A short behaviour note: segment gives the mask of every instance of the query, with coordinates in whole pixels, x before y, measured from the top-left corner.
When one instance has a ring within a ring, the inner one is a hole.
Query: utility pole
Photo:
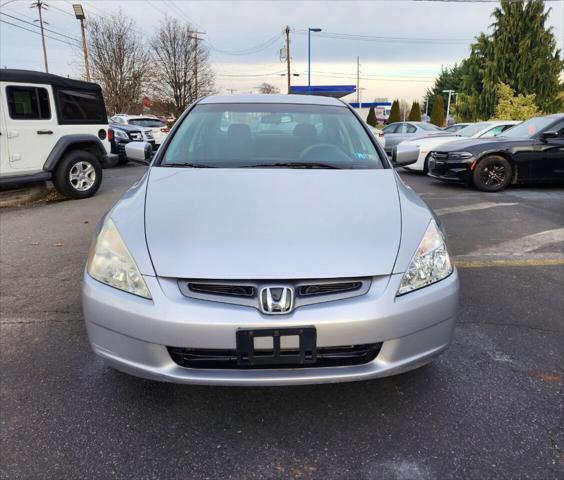
[[[286,26],[285,32],[286,40],[286,52],[287,74],[287,94],[291,94],[291,70],[290,47],[290,27]]]
[[[80,20],[81,29],[82,37],[82,42],[84,58],[86,79],[87,81],[91,80],[90,76],[89,65],[87,50],[85,30],[84,23],[85,18],[85,14],[83,8],[81,4],[73,4],[73,9],[75,13],[76,18]]]
[[[449,113],[451,100],[451,95],[455,93],[455,91],[453,90],[443,90],[443,93],[449,93],[447,106],[446,121],[446,126],[448,126],[449,117]]]
[[[360,102],[360,67],[359,56],[357,56],[357,102],[359,106],[359,111],[361,107]]]
[[[194,54],[194,96],[196,100],[198,97],[198,53],[199,53],[198,49],[199,45],[198,42],[201,40],[198,35],[203,35],[207,32],[191,31],[191,33],[196,35],[190,38],[194,39],[195,43]]]
[[[44,59],[45,72],[48,73],[48,64],[46,46],[44,33],[44,29],[42,15],[42,10],[47,9],[48,5],[41,0],[37,0],[36,2],[31,5],[31,8],[36,8],[38,9],[40,29],[43,49]]]

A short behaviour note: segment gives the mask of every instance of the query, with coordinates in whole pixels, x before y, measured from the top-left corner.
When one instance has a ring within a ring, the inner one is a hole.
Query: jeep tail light
[[[111,129],[109,129],[108,132],[108,141],[110,141],[110,142],[114,140],[114,131]]]

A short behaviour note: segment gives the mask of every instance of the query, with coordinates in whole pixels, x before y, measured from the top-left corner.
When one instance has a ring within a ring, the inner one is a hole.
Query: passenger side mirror
[[[540,137],[541,141],[546,141],[550,139],[558,138],[560,136],[559,135],[558,131],[550,130],[551,131],[546,131],[541,133]]]
[[[125,147],[126,156],[129,160],[147,165],[150,163],[152,155],[152,145],[147,142],[129,142]]]
[[[400,148],[401,142],[398,146],[394,146],[392,150],[391,162],[394,167],[398,167],[407,166],[416,163],[419,155],[419,147],[415,147],[410,149]]]

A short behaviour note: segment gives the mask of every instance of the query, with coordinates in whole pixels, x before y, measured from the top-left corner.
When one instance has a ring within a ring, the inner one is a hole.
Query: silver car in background
[[[431,123],[410,121],[411,122],[398,122],[387,125],[383,130],[386,139],[385,150],[387,154],[391,157],[393,147],[397,145],[402,141],[425,137],[433,135],[448,135],[449,133]]]
[[[444,351],[451,341],[458,302],[459,278],[448,252],[440,224],[424,202],[400,180],[380,146],[357,114],[346,104],[331,98],[287,95],[209,96],[197,102],[180,118],[142,179],[127,192],[99,223],[86,266],[83,285],[83,309],[89,338],[94,351],[117,369],[145,378],[182,383],[228,385],[289,385],[363,380],[396,374],[422,366]],[[141,161],[149,157],[149,145],[131,143],[127,155]]]

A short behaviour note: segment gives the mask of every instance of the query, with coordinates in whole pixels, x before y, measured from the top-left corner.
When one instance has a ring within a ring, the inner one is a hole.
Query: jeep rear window
[[[102,98],[97,93],[88,91],[63,89],[57,91],[57,106],[59,114],[59,123],[68,124],[77,124],[106,123],[106,117],[105,110]]]
[[[6,90],[7,94],[9,114],[11,119],[20,120],[42,120],[51,118],[48,92],[45,88],[8,86]]]

